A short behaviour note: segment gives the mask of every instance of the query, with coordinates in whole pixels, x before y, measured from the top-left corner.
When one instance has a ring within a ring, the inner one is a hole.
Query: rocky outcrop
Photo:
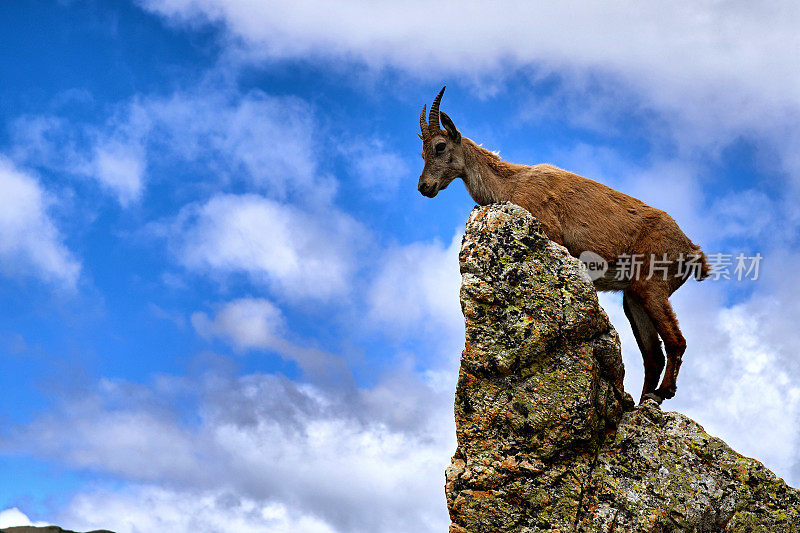
[[[469,217],[460,255],[462,277],[461,301],[466,323],[466,346],[462,356],[455,405],[458,447],[446,472],[446,495],[452,523],[450,533],[567,531],[638,532],[699,531],[800,531],[800,495],[757,461],[740,456],[720,440],[708,435],[699,425],[679,413],[663,412],[654,401],[637,407],[623,388],[624,372],[617,335],[597,300],[596,292],[579,262],[543,234],[540,225],[526,210],[508,203],[476,208]]]

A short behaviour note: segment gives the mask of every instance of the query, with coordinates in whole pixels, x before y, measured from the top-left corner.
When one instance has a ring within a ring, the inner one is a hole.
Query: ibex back
[[[611,267],[593,283],[598,290],[623,290],[623,306],[644,360],[644,382],[641,400],[648,396],[658,401],[675,396],[677,378],[686,343],[668,299],[689,277],[704,279],[711,271],[704,253],[682,231],[668,214],[595,181],[546,164],[529,166],[510,163],[462,136],[446,113],[438,111],[444,87],[434,99],[426,124],[424,106],[419,117],[425,164],[417,187],[424,196],[432,198],[457,178],[461,178],[474,201],[480,205],[509,201],[525,208],[540,221],[547,236],[578,258],[585,252],[597,253]],[[659,387],[658,382],[665,365],[661,339],[666,350],[666,371]],[[629,275],[621,275],[626,267],[630,268]]]

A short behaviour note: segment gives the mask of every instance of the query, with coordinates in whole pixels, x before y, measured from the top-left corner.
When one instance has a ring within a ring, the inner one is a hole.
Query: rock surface
[[[446,495],[452,523],[450,533],[568,531],[637,532],[705,531],[800,531],[800,495],[756,460],[744,458],[680,413],[664,412],[652,400],[637,408],[623,389],[624,372],[618,337],[597,300],[596,292],[579,262],[543,234],[539,223],[523,208],[508,203],[475,208],[469,218],[460,254],[462,276],[461,301],[466,323],[466,346],[462,356],[455,405],[458,447],[446,472]]]

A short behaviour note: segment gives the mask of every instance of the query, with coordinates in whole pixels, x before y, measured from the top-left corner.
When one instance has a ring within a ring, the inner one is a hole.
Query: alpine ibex
[[[474,201],[480,205],[508,201],[525,208],[537,218],[550,239],[563,246],[575,257],[591,252],[603,258],[610,268],[593,282],[598,290],[623,290],[623,306],[644,360],[644,381],[641,402],[648,396],[659,401],[673,397],[676,391],[676,381],[686,343],[668,299],[690,276],[702,280],[710,274],[710,267],[703,252],[683,232],[668,214],[595,181],[547,164],[529,166],[510,163],[461,135],[448,115],[438,109],[444,91],[443,87],[434,100],[426,123],[424,106],[419,117],[425,164],[417,187],[424,196],[432,198],[456,178],[461,178]],[[667,352],[666,370],[660,386],[658,382],[665,364],[659,335]],[[628,276],[621,276],[624,264],[634,266]]]

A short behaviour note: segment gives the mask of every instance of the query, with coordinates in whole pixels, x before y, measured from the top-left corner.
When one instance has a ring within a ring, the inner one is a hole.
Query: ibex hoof
[[[643,395],[640,401],[640,405],[642,404],[647,400],[651,400],[655,402],[659,405],[661,404],[664,398],[661,397],[661,396],[654,392],[650,392]]]
[[[670,399],[674,397],[677,390],[673,387],[668,388],[660,387],[653,393],[664,399]]]

